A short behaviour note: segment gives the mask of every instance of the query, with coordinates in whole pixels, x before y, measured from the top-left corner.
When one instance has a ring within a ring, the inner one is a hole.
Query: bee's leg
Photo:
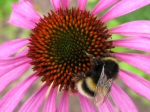
[[[73,76],[72,81],[77,82],[84,79],[86,76],[82,74],[74,74],[73,72]]]

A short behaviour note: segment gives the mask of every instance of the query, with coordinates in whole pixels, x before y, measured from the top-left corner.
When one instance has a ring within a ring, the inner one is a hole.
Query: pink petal
[[[98,107],[99,111],[100,112],[116,112],[116,111],[111,103],[107,98],[106,100],[102,105]]]
[[[11,24],[18,27],[23,28],[32,29],[36,26],[35,22],[28,20],[17,13],[13,10],[12,11],[11,16],[9,22],[8,20],[8,24]]]
[[[133,49],[139,50],[147,52],[150,52],[150,47],[146,47],[149,46],[150,42],[150,38],[146,37],[134,37],[132,38],[125,38],[118,40],[114,40],[113,43],[114,46],[119,46],[128,48]]]
[[[13,11],[17,13],[19,15],[23,17],[28,20],[35,22],[33,23],[39,22],[40,17],[36,12],[34,9],[34,8],[27,0],[26,2],[22,2],[17,4],[13,4],[12,7],[13,7]]]
[[[83,112],[96,112],[96,109],[89,99],[78,93],[80,99],[80,103],[82,111]]]
[[[80,10],[84,10],[87,2],[89,0],[78,0],[78,7]]]
[[[38,112],[42,104],[45,97],[47,91],[49,87],[46,83],[43,87],[42,87],[28,99],[23,105],[20,109],[19,112]]]
[[[111,6],[120,0],[100,0],[94,8],[91,13],[91,14],[95,15],[99,13],[107,8]]]
[[[68,105],[68,91],[64,91],[59,104],[58,107],[57,112],[69,112]]]
[[[34,74],[30,76],[26,79],[20,83],[12,89],[1,99],[0,103],[1,111],[6,112],[12,112],[16,107],[22,98],[33,83],[36,81],[37,77],[36,78],[37,73],[34,73]]]
[[[62,7],[65,11],[66,7],[68,7],[68,5],[70,1],[71,0],[61,0]]]
[[[114,83],[113,84],[113,85],[111,89],[111,92],[110,92],[113,99],[115,103],[118,107],[120,111],[121,112],[138,112],[138,111],[135,106],[134,104],[127,94],[118,86]]]
[[[109,30],[109,33],[114,34],[119,34],[127,36],[149,36],[150,38],[150,21],[146,20],[140,20],[136,21],[128,22],[116,27],[117,28],[113,28]]]
[[[150,74],[150,63],[149,65],[150,60],[150,56],[142,54],[128,53],[115,53],[115,55],[118,59],[123,61],[129,64],[138,68],[142,70],[148,74]]]
[[[51,88],[51,90],[49,94],[48,98],[44,107],[44,108],[43,112],[49,112],[51,109],[51,112],[55,112],[56,110],[56,99],[58,87],[54,87],[56,88]]]
[[[5,59],[0,59],[0,72],[1,70],[0,76],[4,76],[3,75],[11,70],[15,69],[17,67],[31,62],[31,59],[30,59],[25,56],[19,56],[21,57],[16,57]]]
[[[138,94],[145,97],[146,98],[150,101],[150,82],[143,78],[139,76],[133,74],[124,70],[120,70],[119,74],[119,78],[128,86],[134,91]]]
[[[133,0],[123,0],[119,2],[114,6],[107,12],[101,17],[101,20],[104,22],[106,22],[117,17],[121,16],[134,11],[143,7],[149,4],[150,2],[149,0],[136,0],[136,2]]]
[[[0,76],[2,76],[9,72],[10,71],[16,68],[17,67],[30,63],[30,59],[27,58],[21,61],[9,64],[9,63],[4,66],[5,65],[0,66],[0,72],[1,70]]]
[[[6,64],[6,66],[10,64],[16,64],[17,62],[21,62],[29,58],[26,57],[28,56],[19,56],[17,57],[13,57],[5,59],[0,59],[0,66],[5,66]]]
[[[60,8],[60,0],[50,0],[52,5],[56,11]]]
[[[24,50],[20,52],[16,55],[17,57],[27,55],[29,50],[29,48],[25,48]]]
[[[11,55],[12,55],[22,48],[29,43],[29,40],[27,39],[15,39],[17,40],[13,40],[5,42],[0,46],[0,60],[2,58],[6,58],[10,56]]]
[[[30,64],[26,63],[28,64],[25,64],[21,66],[15,68],[11,70],[5,74],[0,77],[0,83],[1,81],[0,88],[0,92],[3,91],[4,88],[11,82],[19,78],[30,66]]]

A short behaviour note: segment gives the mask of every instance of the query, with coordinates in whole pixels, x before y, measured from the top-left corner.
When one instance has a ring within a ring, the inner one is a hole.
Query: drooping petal
[[[56,11],[60,8],[60,0],[50,0],[52,5]]]
[[[133,74],[124,70],[120,70],[119,74],[119,78],[128,86],[134,91],[138,94],[142,96],[143,96],[150,101],[150,82],[143,78],[139,76]]]
[[[78,0],[78,7],[80,10],[84,10],[87,2],[89,0]]]
[[[149,4],[150,4],[150,1],[148,0],[136,0],[136,2],[133,0],[123,0],[119,2],[114,6],[107,12],[101,17],[101,20],[104,22],[106,22],[117,17],[121,16],[134,11],[143,7]]]
[[[9,63],[5,65],[3,64],[4,65],[0,65],[0,72],[1,70],[0,76],[1,76],[10,71],[16,68],[17,67],[21,66],[25,64],[30,63],[30,59],[28,58],[26,58],[18,62],[12,63],[11,64]]]
[[[30,64],[26,63],[28,64],[25,64],[21,66],[15,68],[11,70],[5,74],[0,77],[0,83],[1,81],[0,86],[0,92],[3,91],[4,88],[11,82],[19,78],[22,74],[23,73],[30,67]]]
[[[68,7],[68,5],[70,1],[71,0],[61,0],[62,7],[65,11],[66,7]]]
[[[135,106],[134,104],[127,94],[118,86],[114,83],[113,84],[111,90],[111,92],[110,92],[113,99],[113,100],[118,107],[121,112],[138,112],[138,111]]]
[[[16,67],[21,66],[25,64],[30,63],[31,59],[27,58],[27,56],[23,56],[25,55],[18,57],[13,57],[5,59],[0,59],[0,69],[1,71],[0,76],[1,76],[10,71],[11,70],[15,69]]]
[[[117,2],[119,1],[117,0],[100,0],[94,8],[91,13],[91,14],[95,15],[99,13],[107,8],[111,6]]]
[[[89,99],[85,97],[79,93],[78,94],[80,99],[80,103],[82,111],[83,112],[96,112],[96,110],[94,106]]]
[[[13,4],[12,7],[14,12],[15,12],[19,15],[30,21],[32,21],[36,23],[37,22],[39,22],[40,17],[36,12],[34,9],[34,8],[27,0],[26,2],[22,2],[17,4]]]
[[[146,20],[140,20],[136,21],[128,22],[116,27],[109,30],[109,33],[114,34],[119,34],[127,36],[147,36],[148,37],[149,36],[150,38],[150,21]]]
[[[150,56],[142,54],[128,53],[114,53],[115,55],[118,59],[123,61],[129,64],[138,68],[142,70],[148,74],[150,74],[150,63],[149,65],[150,60]]]
[[[146,37],[133,37],[131,38],[125,38],[118,40],[114,40],[113,43],[114,46],[119,46],[133,49],[138,50],[145,51],[146,52],[150,52],[150,47],[148,47],[150,42],[150,38]]]
[[[20,109],[19,112],[38,112],[42,104],[44,99],[49,86],[45,84],[43,87],[42,87],[28,99],[23,105]]]
[[[51,112],[55,112],[56,110],[56,98],[58,87],[54,87],[56,88],[51,88],[51,90],[49,94],[48,98],[44,107],[44,108],[43,112],[49,112],[51,109]]]
[[[64,91],[59,104],[58,107],[57,112],[69,112],[68,105],[68,91]]]
[[[17,40],[13,40],[5,42],[0,46],[0,59],[10,57],[8,56],[12,55],[22,48],[29,43],[29,40],[27,39],[15,39]]]
[[[98,107],[99,111],[100,112],[116,112],[116,111],[111,103],[107,98],[106,100],[102,105]]]
[[[20,83],[15,87],[10,90],[1,100],[0,103],[0,107],[2,108],[0,108],[2,112],[12,112],[18,104],[27,91],[34,82],[36,81],[37,77],[36,78],[37,73],[35,73],[33,74],[26,79]]]

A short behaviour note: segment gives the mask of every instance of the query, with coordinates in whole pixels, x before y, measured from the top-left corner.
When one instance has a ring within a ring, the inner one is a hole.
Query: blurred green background
[[[17,3],[18,0],[0,0],[0,9],[1,7],[0,14],[0,43],[1,43],[7,40],[10,40],[18,38],[22,38],[29,37],[30,31],[25,29],[20,29],[14,26],[8,25],[7,22],[9,19],[12,9],[11,4],[13,3]],[[108,28],[112,28],[116,26],[129,21],[138,20],[150,20],[150,5],[145,7],[144,7],[138,10],[126,15],[122,17],[120,17],[116,19],[114,19],[108,22]],[[150,81],[150,76],[146,74],[142,71],[123,62],[120,62],[120,67],[124,69],[132,72],[145,78]],[[134,98],[141,99],[144,104],[145,105],[150,106],[150,102],[147,100],[143,98],[142,98],[133,92],[132,90],[128,89],[127,88],[128,93]],[[142,53],[141,51],[133,50],[125,48],[118,47],[112,50],[119,52],[138,52]],[[99,0],[89,0],[87,4],[87,8],[88,10],[92,10],[95,5]],[[117,39],[121,38],[125,38],[124,37],[117,35],[113,35],[112,39],[113,38]],[[37,1],[39,0],[35,0],[35,2]],[[103,13],[106,11],[102,12]]]

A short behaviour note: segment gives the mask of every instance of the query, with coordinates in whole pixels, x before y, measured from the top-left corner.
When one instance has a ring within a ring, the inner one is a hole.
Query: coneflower
[[[13,41],[4,42],[0,47],[0,92],[2,92],[7,85],[18,78],[27,70],[32,66],[34,73],[32,74],[17,85],[4,95],[0,102],[0,111],[5,112],[12,112],[17,106],[20,101],[34,82],[39,78],[45,84],[26,101],[19,110],[19,112],[37,112],[42,104],[49,87],[52,86],[43,110],[43,112],[68,112],[68,91],[75,92],[76,90],[76,86],[72,79],[73,74],[85,73],[88,70],[90,70],[90,59],[85,55],[85,51],[91,54],[95,57],[99,57],[99,55],[107,53],[112,53],[117,59],[125,62],[144,71],[145,73],[150,74],[150,58],[147,54],[142,54],[122,52],[113,52],[113,48],[117,46],[138,50],[146,52],[150,52],[149,43],[150,45],[150,21],[146,20],[140,20],[128,22],[111,29],[107,29],[106,23],[110,20],[124,15],[150,4],[150,0],[121,0],[123,1],[115,0],[100,0],[92,11],[85,10],[87,0],[78,0],[78,7],[67,8],[70,0],[50,0],[54,10],[49,12],[47,16],[41,17],[34,9],[32,5],[33,1],[31,0],[19,0],[19,4],[12,4],[13,8],[9,23],[17,27],[31,29],[32,31],[29,38],[12,40]],[[143,78],[120,68],[119,77],[125,84],[138,94],[150,100],[150,82]],[[124,112],[137,112],[136,106],[128,96],[117,84],[113,83],[110,94],[119,111]],[[78,96],[79,96],[82,112],[96,112],[97,110],[89,99],[77,92]],[[107,98],[106,101],[97,109],[101,112],[115,112],[116,110]],[[124,36],[128,36],[128,38],[117,40],[111,40],[112,34],[119,34]],[[56,108],[56,98],[58,90],[63,92],[59,105]],[[110,7],[111,7],[106,13],[99,18],[96,15],[102,11]],[[18,53],[21,48],[23,50]]]

